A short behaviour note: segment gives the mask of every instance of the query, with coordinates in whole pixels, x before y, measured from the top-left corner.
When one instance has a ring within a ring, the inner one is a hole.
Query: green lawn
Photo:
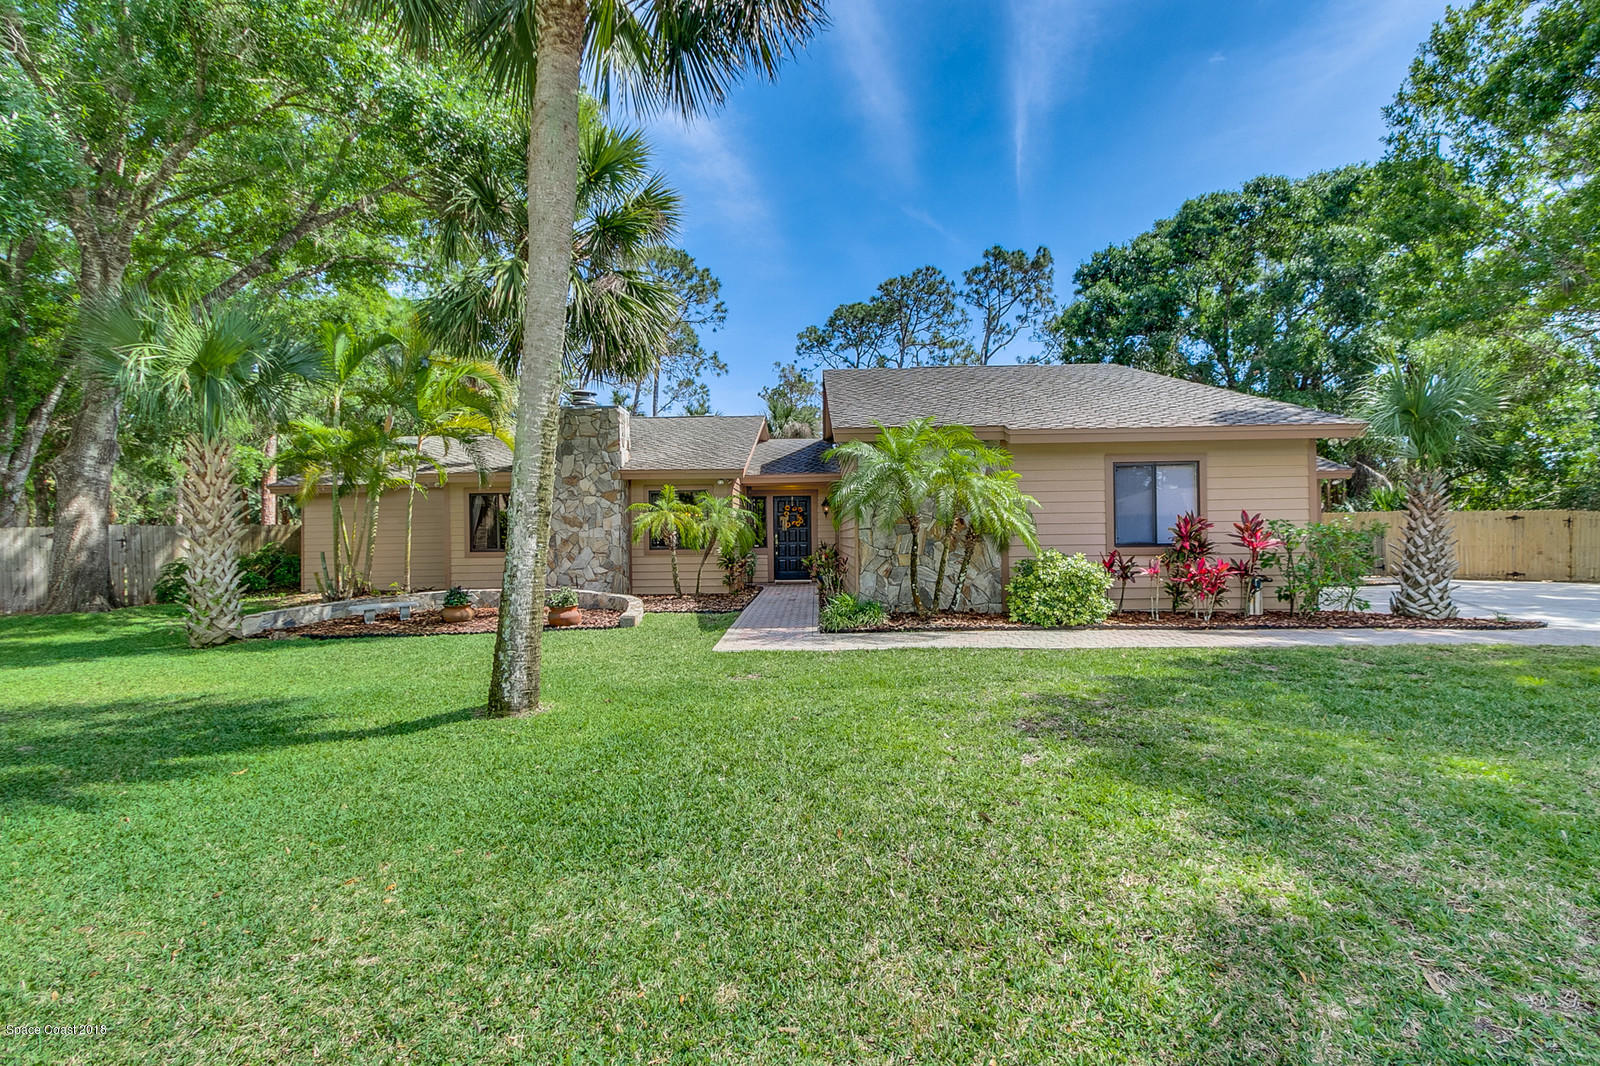
[[[0,620],[0,804],[5,880],[0,896],[0,1023],[111,1025],[108,1037],[70,1042],[0,1037],[0,1059],[71,1061],[729,1062],[1571,1062],[1600,1060],[1600,655],[1588,650],[1398,648],[1261,652],[884,652],[840,656],[710,653],[727,618],[654,615],[635,631],[554,633],[548,642],[548,713],[527,720],[477,721],[491,638],[255,642],[200,654],[185,649],[171,609],[86,618]]]

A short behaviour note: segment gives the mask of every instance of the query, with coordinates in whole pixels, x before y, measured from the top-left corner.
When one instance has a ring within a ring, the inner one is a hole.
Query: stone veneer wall
[[[860,555],[859,596],[883,603],[894,611],[911,611],[910,553],[911,537],[908,526],[898,525],[892,533],[870,527],[861,528],[857,549]],[[980,542],[967,569],[962,596],[957,596],[956,609],[990,613],[1001,613],[1003,601],[1001,554],[986,542]],[[919,576],[925,601],[931,599],[941,548],[938,544],[925,544],[919,564]],[[945,584],[939,609],[948,601],[960,562],[959,554],[954,549],[948,562]]]
[[[629,413],[618,406],[602,407],[565,407],[561,410],[556,458],[556,480],[552,512],[550,584],[626,593],[630,582],[630,555],[627,522],[627,484],[620,471],[629,456]]]

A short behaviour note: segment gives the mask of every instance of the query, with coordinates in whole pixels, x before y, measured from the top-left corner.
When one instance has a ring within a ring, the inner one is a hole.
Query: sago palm
[[[246,503],[236,476],[232,442],[226,432],[230,417],[272,408],[294,381],[317,373],[317,361],[313,352],[278,340],[258,321],[237,309],[208,310],[201,304],[133,296],[117,305],[87,312],[84,328],[94,366],[114,380],[135,402],[188,421],[178,502],[179,529],[185,546],[186,630],[190,647],[210,647],[242,636],[238,559]]]
[[[604,103],[616,89],[642,108],[672,107],[686,115],[722,104],[731,83],[749,69],[773,77],[780,63],[824,22],[822,0],[359,0],[357,4],[399,30],[419,50],[450,48],[464,53],[528,108],[526,281],[506,564],[487,713],[498,716],[537,710],[543,610],[562,367],[566,345],[571,266],[572,220],[576,217],[580,103],[584,81]]]
[[[1469,341],[1443,335],[1418,346],[1409,356],[1399,356],[1377,369],[1363,392],[1361,411],[1376,438],[1392,447],[1406,488],[1406,527],[1397,577],[1399,588],[1390,601],[1396,614],[1438,620],[1457,616],[1450,586],[1458,565],[1449,512],[1453,479],[1475,449],[1484,420],[1500,403],[1500,386]]]
[[[664,543],[670,552],[672,581],[675,595],[682,596],[678,558],[677,553],[680,545],[697,543],[699,509],[679,496],[674,486],[665,484],[654,501],[634,504],[628,509],[633,516],[634,537],[636,541],[645,537]]]
[[[910,533],[910,590],[913,608],[918,615],[928,613],[921,593],[919,567],[924,531],[924,507],[930,503],[935,486],[939,460],[948,449],[949,432],[924,418],[900,427],[879,426],[876,440],[846,442],[828,450],[825,456],[837,460],[843,474],[830,493],[833,506],[841,516],[892,534],[897,525],[906,525]]]
[[[738,545],[745,533],[754,529],[757,519],[754,511],[736,497],[724,497],[702,492],[696,500],[698,513],[695,517],[697,529],[697,540],[703,548],[696,574],[695,595],[701,594],[703,570],[711,554],[723,545]]]

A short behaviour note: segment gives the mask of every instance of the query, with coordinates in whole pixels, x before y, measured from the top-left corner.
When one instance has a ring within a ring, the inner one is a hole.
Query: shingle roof
[[[829,475],[838,474],[838,463],[824,458],[824,454],[835,445],[833,441],[798,438],[764,440],[757,445],[747,472],[750,476],[774,475],[787,476]]]
[[[1316,462],[1317,474],[1319,478],[1334,480],[1346,479],[1354,475],[1354,468],[1348,465],[1338,463],[1334,460],[1318,456]]]
[[[635,417],[631,420],[629,458],[623,471],[676,471],[722,470],[743,472],[752,450],[765,426],[764,416]]]
[[[449,472],[482,469],[489,472],[509,471],[512,463],[512,451],[504,442],[492,436],[476,436],[467,444],[455,441],[442,441],[436,438],[424,439],[420,450],[429,460],[442,466]]]
[[[1120,431],[1150,429],[1257,427],[1342,427],[1353,434],[1364,428],[1362,422],[1325,412],[1118,365],[1104,364],[1020,365],[824,371],[823,384],[830,425],[835,430],[870,429],[875,421],[897,426],[921,417],[932,417],[936,422],[1027,431]]]
[[[428,438],[422,442],[421,451],[428,461],[421,466],[419,473],[425,476],[432,476],[435,468],[429,463],[441,465],[448,474],[482,471],[489,473],[510,471],[512,456],[511,449],[496,437],[484,435],[475,437],[467,443]],[[302,482],[298,476],[286,476],[273,483],[270,487],[296,487]],[[408,444],[414,441],[415,437],[402,437],[400,442]],[[320,484],[331,484],[331,477],[322,477]]]

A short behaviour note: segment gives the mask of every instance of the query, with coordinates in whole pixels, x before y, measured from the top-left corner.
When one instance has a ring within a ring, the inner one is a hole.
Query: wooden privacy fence
[[[1600,511],[1530,510],[1526,511],[1456,511],[1452,515],[1459,567],[1457,576],[1462,579],[1600,581]],[[1405,524],[1405,512],[1358,512],[1345,516],[1364,526],[1381,521],[1388,527],[1382,540],[1382,559],[1389,573],[1397,569]],[[1340,517],[1330,512],[1328,518]]]
[[[121,605],[152,603],[153,588],[162,567],[181,556],[181,540],[176,526],[154,525],[111,525],[110,529],[110,575],[113,591]],[[49,578],[53,529],[49,527],[0,527],[0,613],[40,610],[44,605]],[[298,551],[299,529],[298,525],[248,525],[241,543],[241,554],[252,552],[271,542],[281,543],[293,551]]]

